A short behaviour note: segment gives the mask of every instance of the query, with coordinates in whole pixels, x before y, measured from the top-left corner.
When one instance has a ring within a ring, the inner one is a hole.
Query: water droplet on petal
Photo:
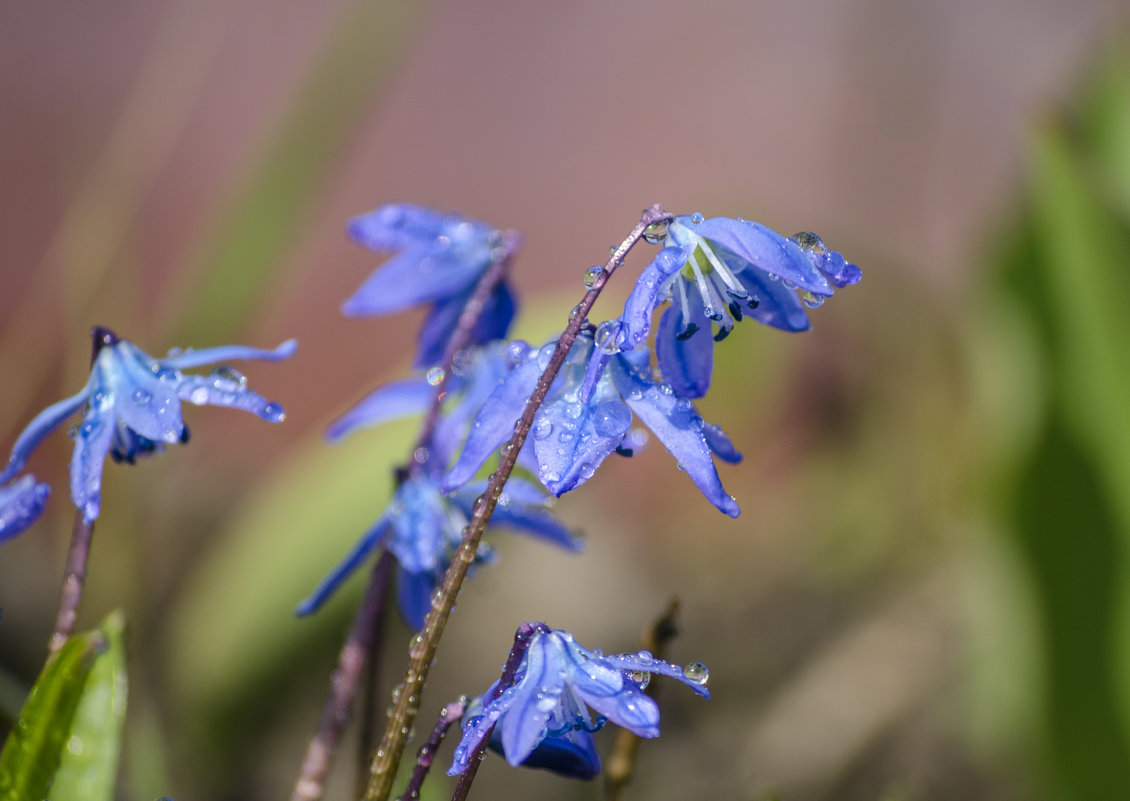
[[[632,681],[638,685],[641,690],[646,689],[650,682],[651,678],[651,673],[644,671],[629,671],[627,675]]]
[[[140,404],[148,403],[151,398],[151,394],[147,391],[143,389],[136,389],[132,394],[132,399],[135,403]]]
[[[623,326],[619,319],[602,322],[597,329],[594,338],[594,344],[603,354],[614,355],[620,351],[620,340]]]
[[[239,371],[229,366],[222,365],[216,367],[211,371],[210,376],[226,383],[234,384],[241,389],[245,388],[247,384],[247,378]]]
[[[536,440],[543,440],[549,436],[553,430],[553,425],[546,417],[542,417],[535,423],[534,434]]]
[[[706,666],[699,662],[691,662],[684,666],[683,672],[688,681],[701,686],[707,684],[709,677],[709,672]]]
[[[260,416],[269,422],[277,423],[283,421],[286,415],[283,407],[275,403],[269,403],[264,406]]]
[[[826,247],[822,239],[817,235],[811,232],[800,232],[789,238],[803,250],[819,255],[825,253]]]
[[[801,299],[805,306],[812,309],[819,308],[825,301],[825,297],[806,291],[801,294]]]
[[[701,224],[704,220],[704,216],[700,213],[696,212],[690,216],[690,221],[694,224]]]

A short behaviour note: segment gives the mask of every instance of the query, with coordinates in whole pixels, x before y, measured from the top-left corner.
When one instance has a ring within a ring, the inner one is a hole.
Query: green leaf
[[[113,614],[97,630],[74,636],[50,659],[35,684],[0,755],[0,801],[41,801],[52,796],[60,801],[112,798],[125,698],[124,660],[121,639],[122,624],[120,613]]]
[[[113,798],[126,708],[128,688],[124,642],[124,619],[120,611],[110,615],[101,625],[107,647],[96,658],[71,725],[70,735],[51,789],[51,798],[60,801],[109,801]]]

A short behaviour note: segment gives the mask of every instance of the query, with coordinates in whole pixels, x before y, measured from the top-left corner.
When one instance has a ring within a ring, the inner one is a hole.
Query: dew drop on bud
[[[697,685],[704,685],[708,682],[709,676],[709,672],[706,666],[699,662],[691,662],[684,666],[683,672],[687,680]]]
[[[628,671],[628,678],[638,685],[641,690],[646,689],[650,682],[651,674],[645,671]]]
[[[426,374],[426,379],[430,386],[438,386],[443,380],[445,376],[445,372],[442,368],[437,366],[429,369]]]
[[[704,216],[700,213],[696,212],[690,216],[690,222],[697,225],[704,221]]]
[[[585,287],[591,289],[604,271],[603,265],[594,265],[586,270],[583,278]]]
[[[225,382],[237,384],[241,389],[247,386],[247,378],[242,373],[235,369],[224,364],[213,369],[210,374],[212,378]]]
[[[812,293],[806,291],[802,293],[801,297],[802,301],[806,307],[814,309],[819,307],[824,303],[825,299],[823,296]]]
[[[645,242],[653,245],[662,243],[666,239],[668,225],[666,221],[653,223],[645,228],[642,236]]]

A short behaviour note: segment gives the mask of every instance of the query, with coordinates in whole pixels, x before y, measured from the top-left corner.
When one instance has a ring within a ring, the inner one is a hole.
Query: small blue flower
[[[590,734],[608,720],[642,737],[653,738],[659,735],[659,707],[641,688],[641,683],[653,674],[676,678],[707,699],[706,669],[696,663],[684,669],[653,657],[649,652],[608,656],[579,647],[570,633],[538,623],[515,674],[513,685],[505,689],[500,696],[483,704],[480,714],[465,717],[462,740],[456,748],[449,776],[464,772],[475,749],[496,725],[499,732],[498,746],[511,766],[545,767],[575,778],[593,778],[601,768]],[[600,716],[594,726],[588,714],[589,707]],[[491,697],[497,681],[482,697]]]
[[[30,525],[41,513],[51,490],[46,483],[37,483],[33,475],[26,475],[6,486],[0,486],[0,542],[15,537]]]
[[[88,382],[81,392],[42,411],[24,430],[15,443],[7,468],[0,476],[0,483],[8,480],[24,466],[31,452],[50,432],[85,406],[83,421],[74,431],[75,446],[71,467],[71,496],[88,523],[99,515],[102,468],[107,453],[116,461],[132,463],[139,457],[163,450],[164,444],[187,442],[188,430],[182,420],[180,402],[241,408],[271,422],[281,422],[285,415],[281,406],[267,401],[247,387],[246,377],[226,366],[217,367],[208,375],[183,375],[181,370],[221,361],[248,359],[282,360],[294,354],[297,346],[293,339],[271,350],[232,346],[174,352],[159,361],[103,327],[92,329],[96,353]]]
[[[398,252],[369,277],[341,308],[346,316],[364,316],[388,314],[425,303],[434,304],[419,333],[419,347],[414,366],[423,367],[440,362],[446,344],[478,280],[491,264],[502,256],[507,246],[505,234],[486,224],[408,204],[390,204],[352,220],[347,230],[354,240],[372,250]],[[504,279],[499,282],[488,299],[470,339],[469,345],[482,344],[505,336],[515,313],[516,300]]]
[[[714,455],[730,463],[742,458],[719,427],[705,423],[689,399],[676,393],[670,384],[652,381],[645,349],[622,353],[596,347],[596,338],[607,340],[604,324],[595,334],[585,331],[578,336],[533,423],[532,437],[539,481],[557,497],[587,481],[607,456],[621,448],[635,415],[658,437],[709,501],[726,514],[737,516],[740,510],[732,497],[724,491],[713,460]],[[443,480],[444,490],[454,489],[470,479],[498,447],[507,440],[556,344],[551,342],[536,350],[518,341],[508,346],[527,353],[490,393],[478,413],[459,458]]]
[[[462,533],[472,514],[474,501],[486,489],[486,482],[474,482],[450,497],[441,494],[437,480],[429,475],[408,476],[399,486],[388,509],[323,581],[314,592],[297,607],[296,614],[303,617],[316,611],[374,550],[381,546],[388,548],[398,560],[398,603],[405,621],[415,629],[422,628],[429,608],[431,595],[439,585],[462,539]],[[498,525],[520,530],[572,551],[581,550],[582,542],[548,513],[545,494],[538,487],[514,477],[506,485],[491,519],[491,529]],[[493,552],[484,544],[480,544],[476,557],[476,565],[493,561]]]
[[[663,313],[656,336],[656,355],[661,372],[678,393],[690,398],[703,397],[709,386],[713,368],[713,343],[726,337],[737,322],[747,315],[767,325],[788,331],[804,331],[810,326],[805,309],[817,307],[838,288],[857,283],[862,276],[858,267],[847,262],[841,254],[827,249],[816,234],[803,233],[787,238],[758,223],[739,219],[715,218],[707,220],[697,215],[677,217],[669,224],[664,247],[642,273],[625,306],[620,344],[626,350],[646,342],[653,312],[660,303],[670,299],[672,305]]]

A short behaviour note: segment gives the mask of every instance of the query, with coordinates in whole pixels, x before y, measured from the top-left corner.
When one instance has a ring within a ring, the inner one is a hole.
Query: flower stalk
[[[606,264],[574,311],[522,414],[515,423],[513,436],[503,449],[500,464],[490,478],[486,490],[475,503],[472,517],[459,548],[433,601],[423,628],[412,641],[401,693],[370,767],[371,777],[364,797],[366,801],[386,801],[418,711],[426,678],[464,578],[475,557],[479,543],[532,425],[534,419],[592,307],[606,283],[649,226],[672,219],[658,204],[644,211],[639,221],[622,243],[614,250]]]
[[[86,520],[82,509],[76,509],[60,597],[60,602],[53,633],[49,641],[49,656],[55,654],[67,641],[74,630],[87,573],[87,565],[92,538],[94,522]]]
[[[466,711],[468,700],[466,696],[462,696],[442,709],[431,734],[423,746],[417,751],[417,763],[403,794],[397,801],[419,801],[422,784],[429,772],[437,751],[451,726],[461,720]]]

